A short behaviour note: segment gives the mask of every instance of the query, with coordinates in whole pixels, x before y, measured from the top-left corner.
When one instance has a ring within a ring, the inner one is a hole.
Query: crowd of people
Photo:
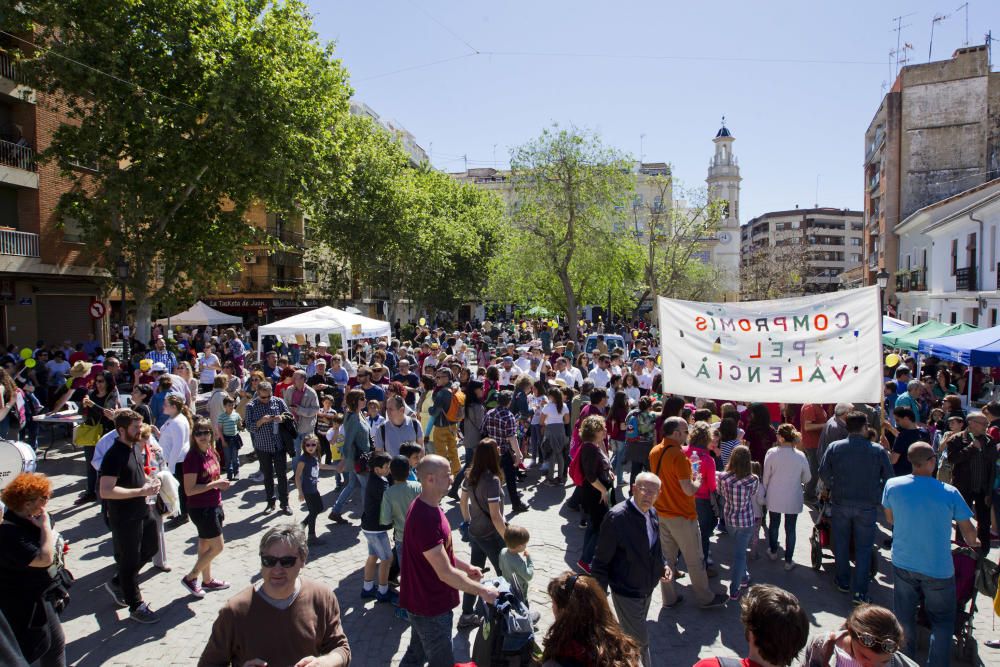
[[[298,577],[311,549],[326,543],[319,520],[328,509],[326,531],[357,521],[367,543],[361,597],[391,607],[412,629],[402,665],[453,665],[453,631],[483,625],[482,607],[502,594],[484,574],[487,564],[526,600],[534,578],[526,484],[560,489],[573,522],[585,531],[575,571],[562,573],[546,584],[555,619],[537,644],[540,665],[653,665],[647,619],[656,587],[666,609],[685,604],[674,583],[686,576],[694,605],[707,610],[739,605],[753,664],[790,665],[805,648],[802,665],[909,664],[916,655],[918,602],[930,628],[929,665],[948,665],[957,608],[951,550],[955,538],[985,557],[995,534],[1000,403],[990,402],[979,412],[964,409],[948,367],[924,360],[925,378],[915,380],[910,358],[886,369],[886,405],[749,403],[672,395],[660,370],[657,332],[643,325],[595,328],[574,340],[546,321],[506,324],[468,323],[460,330],[417,328],[411,340],[357,340],[348,348],[264,338],[255,359],[245,332],[203,330],[170,336],[156,330],[150,346],[123,362],[91,340],[66,349],[9,350],[0,360],[0,428],[35,445],[31,414],[75,405],[84,419],[73,439],[84,451],[87,482],[77,504],[95,504],[112,541],[116,570],[104,586],[113,602],[139,624],[159,621],[139,590],[138,573],[146,564],[171,572],[164,535],[191,522],[197,535],[197,554],[179,581],[185,593],[198,599],[232,585],[212,575],[212,563],[225,552],[225,504],[234,486],[263,485],[263,511],[298,519],[267,531],[260,543],[261,579],[229,600],[219,615],[199,664],[349,664],[351,653],[331,587]],[[54,530],[45,508],[53,491],[44,475],[25,473],[2,491],[7,520],[0,527],[0,580],[27,592],[0,604],[23,658],[45,665],[66,664],[56,602],[42,584],[53,565]],[[794,595],[774,586],[751,585],[754,562],[763,556],[793,570],[798,516],[809,508],[830,520],[836,589],[856,605],[842,631],[809,641],[804,613]],[[872,605],[868,591],[879,519],[891,528],[893,610]],[[460,508],[459,534],[471,547],[468,563],[456,557],[446,503]],[[728,554],[729,583],[720,582],[719,553]],[[285,628],[280,642],[264,626]]]

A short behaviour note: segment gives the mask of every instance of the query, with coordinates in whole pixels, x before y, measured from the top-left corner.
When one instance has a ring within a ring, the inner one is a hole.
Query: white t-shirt
[[[217,356],[214,354],[206,354],[201,361],[201,368],[199,378],[199,383],[209,385],[214,383],[214,380],[218,371],[214,368],[205,368],[206,365],[216,366],[217,365],[221,365]]]
[[[637,380],[640,388],[642,389],[649,390],[652,388],[653,380],[655,376],[651,373],[647,373],[644,368],[642,373],[636,375]]]
[[[591,370],[588,377],[593,383],[595,388],[605,389],[609,386],[611,378],[609,371],[599,367],[596,367]]]
[[[513,364],[509,370],[505,369],[501,366],[500,369],[500,385],[503,386],[513,385],[516,378],[521,375],[521,369]]]
[[[562,424],[562,417],[570,413],[568,406],[564,401],[561,413],[554,402],[548,402],[541,411],[540,413],[546,417],[546,425],[557,424]]]

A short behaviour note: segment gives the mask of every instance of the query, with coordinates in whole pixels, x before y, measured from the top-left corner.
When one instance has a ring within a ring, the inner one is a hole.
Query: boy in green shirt
[[[533,575],[533,563],[526,547],[531,536],[525,527],[509,523],[503,536],[506,547],[500,552],[499,565],[502,576],[517,588],[526,605],[528,604],[528,588]],[[532,624],[537,624],[540,616],[539,612],[531,609],[530,616]]]
[[[393,529],[394,555],[398,564],[402,551],[402,543],[406,516],[412,502],[421,492],[421,486],[419,482],[408,480],[410,469],[410,460],[401,454],[391,460],[389,470],[393,484],[383,493],[380,511],[380,523],[384,525],[392,524]]]

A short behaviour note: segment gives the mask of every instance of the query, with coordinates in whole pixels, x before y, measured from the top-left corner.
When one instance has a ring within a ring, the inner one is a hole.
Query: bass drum
[[[4,488],[15,478],[23,472],[36,472],[36,453],[27,443],[12,441],[0,440],[0,491]]]

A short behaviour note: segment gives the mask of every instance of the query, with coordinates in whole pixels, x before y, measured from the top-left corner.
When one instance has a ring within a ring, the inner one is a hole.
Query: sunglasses
[[[894,640],[890,639],[880,639],[868,633],[853,633],[852,631],[851,635],[867,648],[877,650],[882,653],[887,654],[895,653],[899,647],[898,643]]]
[[[305,444],[303,445],[304,449],[314,449],[318,447],[318,445],[314,443],[310,443],[312,444]]]
[[[289,556],[279,557],[262,554],[260,556],[261,563],[264,568],[272,568],[278,565],[285,569],[293,567],[298,561],[298,556]]]
[[[196,437],[208,436],[212,434],[211,430],[197,430],[193,432]]]

